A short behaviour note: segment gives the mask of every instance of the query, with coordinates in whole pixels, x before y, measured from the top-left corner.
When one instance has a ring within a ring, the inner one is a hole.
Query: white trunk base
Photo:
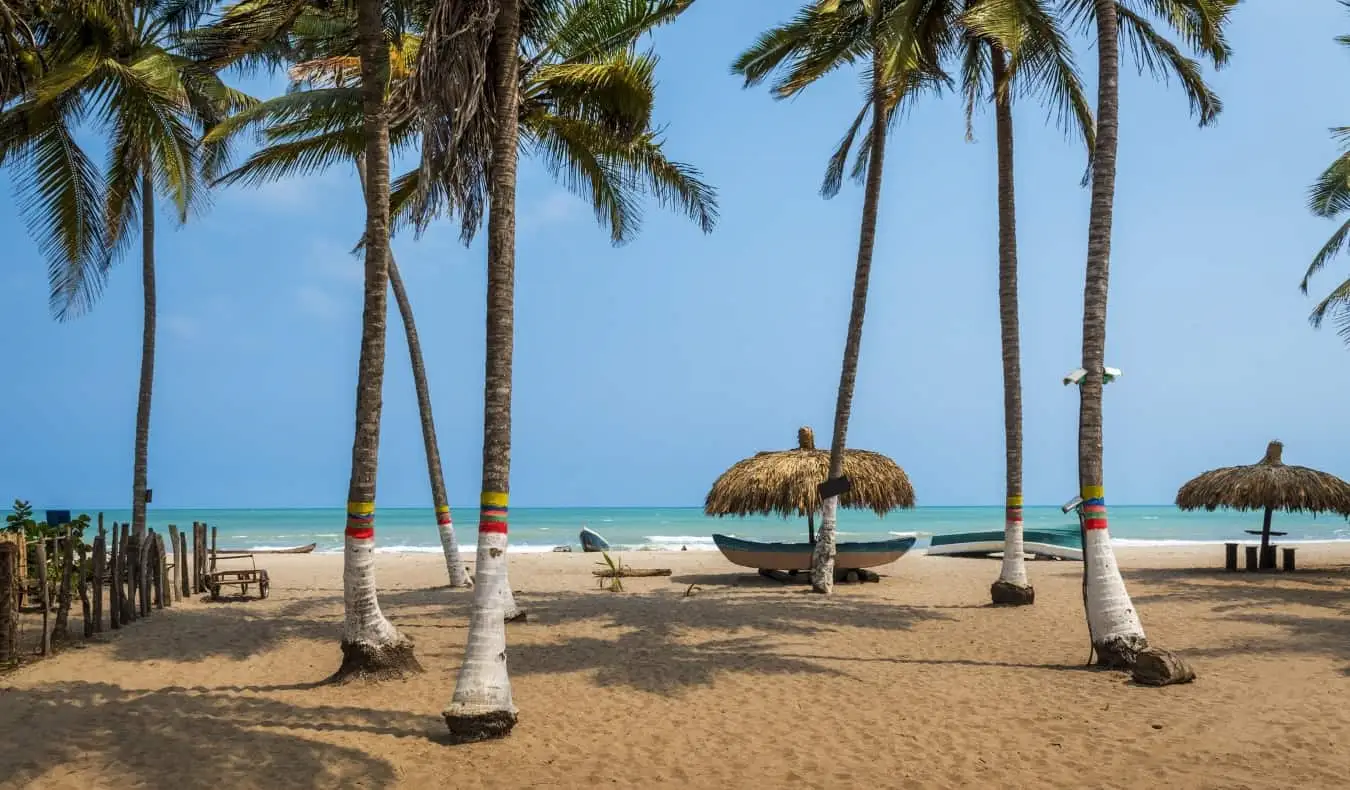
[[[374,566],[374,539],[360,539],[347,536],[345,540],[344,569],[344,641],[353,644],[364,644],[377,648],[395,644],[403,640],[400,633],[383,615],[378,602]]]
[[[468,586],[468,579],[461,559],[455,532],[452,523],[447,520],[443,523],[438,523],[438,531],[447,567],[449,583],[452,588],[460,588]]]
[[[1086,591],[1086,611],[1092,643],[1101,655],[1102,647],[1122,643],[1134,650],[1142,649],[1146,644],[1145,634],[1140,620],[1129,596],[1115,558],[1107,529],[1085,529],[1084,559],[1087,578]]]
[[[1005,544],[999,581],[1021,587],[1029,586],[1024,553],[1024,543],[1023,522],[1019,520],[1008,520],[1005,524]]]
[[[813,550],[811,578],[812,587],[815,592],[828,594],[832,592],[836,554],[836,536],[838,496],[832,496],[824,500],[821,511],[822,515],[821,521],[817,534],[817,540]]]
[[[443,714],[452,733],[474,740],[471,733],[460,733],[484,721],[500,725],[505,723],[508,732],[516,714],[506,660],[506,635],[504,606],[509,594],[506,569],[506,534],[480,531],[477,558],[475,590],[467,646],[450,705]]]

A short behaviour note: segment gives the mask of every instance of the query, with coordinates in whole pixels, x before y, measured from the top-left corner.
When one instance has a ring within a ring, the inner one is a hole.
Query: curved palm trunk
[[[879,31],[884,3],[875,2],[872,22],[874,34],[873,58],[871,146],[867,174],[851,309],[837,400],[830,456],[829,479],[841,477],[844,450],[858,363],[878,213],[885,145],[886,115],[881,48]],[[829,594],[833,589],[838,496],[829,496],[822,504],[822,516],[813,551],[811,581],[814,592]]]
[[[1022,507],[1022,415],[1020,376],[1020,350],[1017,281],[1018,273],[1014,176],[1014,146],[1011,90],[1007,83],[1006,53],[997,45],[990,45],[995,99],[998,177],[999,269],[999,296],[1004,395],[1006,486],[1005,541],[1000,577],[991,587],[991,599],[994,604],[1025,605],[1034,603],[1034,589],[1029,585],[1024,554]]]
[[[439,452],[430,396],[424,363],[410,301],[391,251],[388,260],[389,281],[404,325],[417,398],[432,493],[439,534],[447,567],[450,587],[459,588],[468,586],[467,574],[460,558],[459,549],[453,525]]]
[[[134,445],[132,532],[138,537],[144,536],[146,529],[147,506],[148,446],[154,370],[156,323],[156,294],[154,244],[155,237],[153,180],[147,163],[142,174],[142,204],[143,292],[144,296],[143,319],[143,338]]]
[[[1088,372],[1080,384],[1079,471],[1084,529],[1085,608],[1091,639],[1099,664],[1107,666],[1131,666],[1137,652],[1147,646],[1142,626],[1125,587],[1110,544],[1102,467],[1102,396],[1104,384],[1104,353],[1113,204],[1118,138],[1118,70],[1119,50],[1116,0],[1095,0],[1099,62],[1099,88],[1097,133],[1094,157],[1083,319],[1082,368]]]
[[[388,49],[384,42],[380,3],[376,0],[361,0],[357,5],[357,33],[361,59],[366,171],[365,275],[362,338],[358,376],[355,429],[345,535],[344,582],[345,627],[342,643],[343,661],[333,679],[338,681],[356,677],[398,677],[409,671],[421,671],[410,642],[383,615],[378,604],[374,574],[375,499],[384,366],[388,278],[389,184],[389,137],[384,92],[388,74]]]
[[[506,575],[510,451],[513,332],[515,198],[518,145],[518,61],[520,0],[501,0],[496,17],[491,59],[496,100],[488,220],[488,267],[482,484],[474,601],[466,650],[450,705],[443,714],[452,737],[462,742],[507,736],[515,725],[516,714],[506,662],[505,605],[511,600]]]

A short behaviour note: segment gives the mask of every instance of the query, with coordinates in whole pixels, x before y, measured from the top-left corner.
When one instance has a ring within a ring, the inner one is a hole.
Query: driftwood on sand
[[[625,566],[616,570],[612,568],[597,569],[592,571],[593,575],[602,578],[614,578],[616,575],[621,578],[654,577],[672,576],[672,570],[663,568],[633,568]]]

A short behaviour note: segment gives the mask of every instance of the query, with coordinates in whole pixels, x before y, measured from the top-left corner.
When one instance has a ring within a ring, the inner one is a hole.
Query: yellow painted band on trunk
[[[375,502],[347,502],[347,511],[349,514],[364,515],[373,514],[375,511]]]
[[[480,506],[487,506],[506,507],[508,504],[508,493],[500,492],[482,492],[480,500]]]
[[[441,506],[437,506],[436,511],[438,513],[446,513],[450,512],[450,507],[447,505],[443,505]]]
[[[1023,496],[1008,496],[1005,504],[1009,507],[1021,507],[1023,504]]]
[[[1100,499],[1104,498],[1104,486],[1081,486],[1081,495],[1083,499]]]

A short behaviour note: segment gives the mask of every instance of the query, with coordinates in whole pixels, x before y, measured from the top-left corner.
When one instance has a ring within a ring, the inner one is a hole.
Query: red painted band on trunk
[[[345,531],[346,536],[355,539],[373,539],[374,535],[374,527],[347,527]]]
[[[503,521],[501,522],[490,521],[480,523],[478,529],[481,532],[508,534],[508,524]]]
[[[447,514],[441,514],[438,518],[438,525],[446,526],[452,524],[452,518]]]
[[[1104,517],[1099,518],[1084,518],[1084,527],[1088,530],[1107,529],[1108,525],[1108,520]]]

